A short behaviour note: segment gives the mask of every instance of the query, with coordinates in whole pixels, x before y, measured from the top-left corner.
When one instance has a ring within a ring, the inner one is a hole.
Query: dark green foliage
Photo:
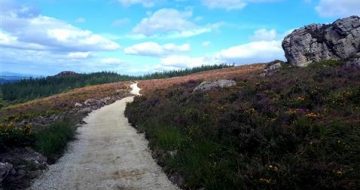
[[[2,125],[0,127],[0,153],[5,151],[10,148],[17,147],[21,147],[28,146],[32,147],[47,157],[50,162],[54,161],[57,158],[61,155],[65,148],[67,144],[67,142],[74,138],[76,128],[72,122],[67,120],[68,121],[60,121],[48,126],[45,128],[36,132],[32,132],[31,125],[21,128],[16,127],[11,124],[6,126]]]
[[[63,77],[51,76],[51,77],[32,79],[21,80],[21,81],[14,83],[4,84],[0,86],[2,93],[3,99],[9,102],[22,102],[42,97],[48,96],[69,90],[76,88],[92,85],[99,84],[107,83],[125,80],[131,80],[133,77],[127,76],[119,75],[115,73],[107,72],[99,72],[101,73],[84,74],[80,74]]]
[[[360,70],[331,63],[324,67],[290,68],[285,68],[272,76],[264,78],[250,75],[238,76],[236,80],[238,85],[231,88],[200,93],[191,92],[201,81],[191,82],[173,87],[166,90],[159,90],[146,96],[138,97],[127,107],[126,114],[131,122],[140,130],[145,131],[151,146],[167,173],[180,173],[185,179],[184,189],[197,189],[202,187],[208,189],[357,189],[360,185]]]
[[[3,125],[5,124],[0,124],[0,153],[4,151],[8,148],[16,147],[21,146],[27,146],[31,145],[34,141],[33,137],[31,135],[31,127],[27,126],[23,128],[16,128],[13,124]]]
[[[69,121],[61,121],[63,122],[59,122],[55,123],[43,130],[42,130],[35,134],[35,141],[34,148],[41,153],[47,157],[52,161],[60,155],[63,151],[67,144],[67,142],[73,139],[75,135],[75,131],[76,129],[74,125]]]
[[[154,79],[168,78],[172,77],[189,75],[189,74],[206,71],[218,69],[233,67],[234,65],[221,64],[219,65],[204,65],[199,67],[189,68],[186,69],[169,71],[152,73],[153,74],[148,74],[138,78],[139,80]]]

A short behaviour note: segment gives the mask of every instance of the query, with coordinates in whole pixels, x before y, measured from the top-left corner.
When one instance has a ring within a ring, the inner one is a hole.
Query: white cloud
[[[211,25],[204,27],[198,26],[190,20],[192,16],[192,11],[184,11],[182,12],[175,9],[161,9],[150,15],[147,17],[142,19],[140,23],[133,29],[133,32],[138,35],[149,36],[155,36],[161,34],[165,34],[171,38],[175,38],[188,37],[195,36],[203,33],[210,32],[214,28],[219,26],[217,25]]]
[[[202,3],[206,6],[211,9],[221,9],[232,10],[236,10],[244,8],[248,3],[252,3],[269,2],[273,2],[278,0],[202,0]]]
[[[204,65],[208,65],[215,64],[212,59],[213,58],[201,57],[194,57],[182,55],[172,55],[161,59],[160,64],[161,62],[161,68],[162,66],[165,70],[174,69],[180,69],[185,68],[198,67]]]
[[[320,0],[319,4],[315,8],[319,15],[325,17],[343,17],[355,15],[360,15],[360,1],[358,0]]]
[[[139,4],[140,4],[145,7],[151,7],[153,6],[155,2],[154,1],[156,0],[118,0],[123,6],[127,6],[127,7],[132,5]]]
[[[91,53],[89,52],[71,52],[67,54],[68,58],[73,59],[84,59],[89,58],[89,57]]]
[[[26,68],[27,72],[41,73],[45,71],[52,73],[64,70],[74,70],[82,72],[94,71],[104,69],[97,63],[103,63],[116,62],[113,60],[106,60],[105,56],[100,53],[104,52],[113,51],[120,48],[119,44],[103,36],[90,31],[81,29],[58,19],[46,16],[40,14],[38,10],[19,4],[13,0],[0,0],[0,48],[1,56],[0,67],[3,68],[20,71]]]
[[[100,35],[92,33],[91,31],[80,29],[65,22],[54,18],[41,15],[36,13],[30,8],[14,4],[9,5],[5,3],[8,1],[1,1],[0,3],[1,7],[0,17],[4,18],[0,21],[0,29],[4,35],[4,32],[14,40],[12,47],[25,49],[27,48],[36,46],[41,49],[45,49],[53,51],[66,51],[70,52],[77,51],[102,51],[115,50],[121,47],[116,43]],[[7,46],[10,44],[0,43],[0,46]]]
[[[242,64],[246,64],[268,62],[277,59],[284,60],[284,55],[283,51],[281,47],[281,41],[255,41],[231,47],[221,50],[213,55],[207,56],[201,56],[195,57],[183,55],[170,55],[161,59],[157,69],[158,70],[162,70],[181,69],[185,68],[198,67],[204,65],[225,64],[233,64],[233,63],[238,65]]]
[[[268,30],[266,29],[260,29],[255,31],[253,36],[250,38],[254,41],[268,41],[275,40],[277,36],[277,33],[275,29]]]
[[[231,63],[240,63],[238,64],[246,63],[263,62],[270,61],[276,59],[283,59],[284,55],[283,50],[281,46],[281,41],[271,40],[273,41],[256,41],[238,45],[222,50],[215,54],[215,58],[222,62]]]
[[[277,59],[284,60],[284,54],[283,50],[281,46],[281,39],[287,32],[278,36],[276,30],[258,29],[260,30],[255,31],[251,41],[247,43],[237,45],[223,49],[211,55],[194,57],[183,55],[170,55],[163,58],[161,60],[157,70],[164,69],[162,70],[177,69],[188,68],[193,67],[197,67],[203,65],[209,65],[226,63],[227,64],[238,64],[236,65],[245,64],[268,62]],[[207,41],[203,42],[203,46],[209,45],[211,43]]]
[[[10,36],[10,35],[5,33],[0,30],[0,44],[9,45],[15,42],[16,41],[16,37]]]
[[[170,43],[162,45],[159,44],[155,42],[143,42],[145,43],[136,44],[130,47],[123,49],[126,54],[138,55],[147,56],[162,56],[175,53],[178,53],[190,51],[190,49],[191,49],[189,44],[178,45]]]

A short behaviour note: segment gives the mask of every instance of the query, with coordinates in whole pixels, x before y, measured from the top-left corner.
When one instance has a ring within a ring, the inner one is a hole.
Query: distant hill
[[[38,78],[40,76],[35,75],[25,74],[18,73],[6,72],[0,72],[0,84],[11,83],[21,80],[26,79],[34,78]]]
[[[80,75],[78,73],[71,71],[63,71],[55,75],[55,77],[62,77],[75,76]]]

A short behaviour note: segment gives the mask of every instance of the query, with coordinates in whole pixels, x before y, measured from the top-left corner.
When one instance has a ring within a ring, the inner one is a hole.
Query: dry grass
[[[161,89],[165,89],[169,87],[174,85],[184,83],[193,80],[195,81],[200,80],[204,80],[227,79],[231,79],[235,78],[240,75],[243,75],[256,72],[261,72],[265,68],[265,64],[253,64],[251,65],[247,65],[236,67],[221,69],[208,71],[197,73],[191,74],[186,76],[176,77],[164,79],[156,79],[140,81],[138,86],[142,89],[141,92],[142,94],[146,94],[154,90]]]
[[[63,93],[43,98],[38,99],[24,103],[14,105],[4,108],[0,110],[0,120],[7,120],[10,118],[17,118],[21,119],[21,115],[44,115],[59,112],[67,111],[73,108],[76,102],[81,103],[91,98],[95,99],[99,99],[107,97],[118,96],[126,96],[128,93],[130,88],[129,86],[130,82],[119,82],[115,83],[112,83],[100,85],[96,85],[92,86],[75,89],[68,92]]]

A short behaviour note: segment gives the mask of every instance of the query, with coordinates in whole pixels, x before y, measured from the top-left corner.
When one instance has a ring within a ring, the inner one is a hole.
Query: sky
[[[38,75],[52,75],[64,70],[85,73],[100,71],[112,71],[123,74],[140,75],[160,71],[189,68],[199,66],[225,63],[238,65],[272,61],[276,59],[286,60],[281,45],[282,39],[295,29],[311,23],[331,23],[337,19],[353,15],[360,15],[360,0],[354,0],[0,0],[0,72],[11,72]]]

